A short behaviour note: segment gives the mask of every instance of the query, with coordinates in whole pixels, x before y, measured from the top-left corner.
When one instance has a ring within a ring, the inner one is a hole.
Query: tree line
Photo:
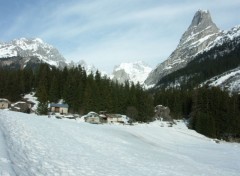
[[[100,112],[98,111],[106,111],[110,113],[126,114],[134,120],[145,122],[152,121],[154,116],[154,106],[161,104],[170,108],[171,112],[171,116],[175,119],[187,118],[189,127],[209,137],[223,138],[228,139],[232,137],[240,138],[240,95],[237,94],[229,95],[229,93],[213,87],[204,87],[192,89],[178,88],[161,89],[153,91],[145,91],[139,84],[135,85],[127,82],[124,85],[114,82],[107,77],[103,76],[99,72],[87,74],[85,69],[81,67],[58,69],[54,67],[50,67],[46,64],[42,64],[36,70],[28,69],[19,70],[5,69],[0,69],[0,97],[6,98],[13,102],[21,99],[23,95],[34,91],[40,102],[39,111],[42,111],[43,114],[47,112],[47,104],[50,102],[57,102],[61,99],[70,106],[69,111],[72,113],[86,114],[90,111]]]
[[[0,90],[0,96],[7,98],[11,101],[15,101],[20,100],[23,95],[32,91],[35,92],[40,103],[38,110],[40,114],[45,114],[47,111],[47,104],[50,102],[57,102],[61,99],[70,106],[69,111],[72,113],[86,114],[90,111],[106,111],[109,113],[115,113],[126,114],[131,117],[133,120],[146,122],[151,120],[153,116],[153,97],[142,88],[139,84],[135,85],[131,83],[127,82],[123,85],[112,81],[108,77],[101,75],[99,71],[95,73],[87,74],[85,69],[80,66],[77,67],[60,69],[54,67],[50,67],[46,64],[41,64],[36,70],[28,69],[19,70],[5,69],[0,69],[0,79],[1,83]]]

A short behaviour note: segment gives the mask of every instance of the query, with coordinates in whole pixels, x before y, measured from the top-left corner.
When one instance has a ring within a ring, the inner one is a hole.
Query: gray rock
[[[159,120],[162,119],[164,121],[173,121],[172,117],[170,115],[170,111],[169,107],[166,107],[162,105],[157,105],[155,108],[155,118]]]
[[[31,104],[26,102],[17,102],[14,104],[12,104],[10,110],[19,112],[30,113],[31,109]]]

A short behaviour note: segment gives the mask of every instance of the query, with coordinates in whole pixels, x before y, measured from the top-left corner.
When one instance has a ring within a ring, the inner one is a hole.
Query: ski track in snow
[[[66,176],[121,176],[125,175],[132,176],[144,176],[149,175],[153,176],[162,175],[184,176],[201,175],[214,175],[239,176],[240,170],[240,145],[221,142],[220,144],[216,144],[212,140],[184,127],[183,123],[173,127],[160,127],[160,123],[146,124],[141,124],[133,126],[111,125],[94,125],[72,120],[61,120],[39,116],[0,110],[0,175],[9,176],[7,175],[39,176]]]

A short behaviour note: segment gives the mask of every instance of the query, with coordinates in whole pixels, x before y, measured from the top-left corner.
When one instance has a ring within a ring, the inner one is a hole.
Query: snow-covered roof
[[[5,102],[9,103],[9,100],[2,98],[0,98],[0,102]]]
[[[68,104],[50,104],[50,107],[59,107],[68,108],[69,107]]]
[[[21,104],[27,104],[27,102],[26,102],[21,101],[17,102],[11,105],[14,106]]]

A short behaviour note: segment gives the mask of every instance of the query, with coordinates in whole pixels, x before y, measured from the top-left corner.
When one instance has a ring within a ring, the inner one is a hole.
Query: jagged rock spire
[[[198,26],[199,24],[204,23],[213,23],[211,17],[210,12],[207,10],[198,10],[195,14],[191,24],[190,27]]]
[[[146,85],[155,85],[160,79],[169,74],[184,67],[192,60],[193,60],[196,55],[202,51],[208,46],[210,42],[214,41],[218,35],[219,35],[220,31],[216,25],[212,20],[211,16],[209,11],[205,10],[198,10],[195,14],[190,25],[184,34],[183,34],[177,47],[168,58],[168,59],[163,62],[164,63],[159,64],[157,68],[151,72],[145,82]]]
[[[179,45],[180,45],[186,42],[194,42],[200,38],[204,36],[205,36],[217,33],[219,32],[219,28],[216,25],[212,20],[210,13],[208,10],[198,10],[195,14],[190,25],[187,30],[183,35],[180,41]]]

